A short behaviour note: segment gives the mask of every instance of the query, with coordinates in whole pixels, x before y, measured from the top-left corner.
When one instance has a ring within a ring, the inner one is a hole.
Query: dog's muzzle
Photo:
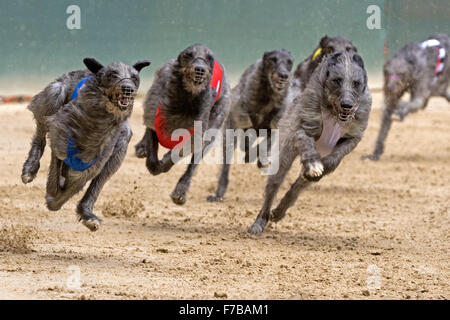
[[[133,105],[135,96],[136,96],[136,91],[134,87],[130,85],[124,84],[122,84],[120,88],[121,90],[117,97],[117,105],[121,111],[126,111],[130,107]]]
[[[354,119],[358,106],[356,105],[351,105],[353,104],[343,102],[343,103],[340,104],[338,110],[338,119],[343,122],[346,122],[351,120]]]
[[[206,70],[204,67],[200,66],[196,66],[195,68],[194,66],[194,84],[196,85],[202,85],[206,78]]]

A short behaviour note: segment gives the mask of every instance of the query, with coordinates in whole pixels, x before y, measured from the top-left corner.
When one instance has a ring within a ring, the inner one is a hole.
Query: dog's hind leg
[[[302,173],[297,179],[291,186],[287,193],[284,196],[276,208],[272,210],[271,221],[277,222],[284,218],[286,214],[286,212],[290,207],[294,205],[300,194],[304,190],[313,182],[308,181],[304,178]]]
[[[40,123],[36,121],[37,126],[36,131],[32,139],[31,148],[29,152],[28,157],[23,166],[22,173],[21,177],[24,184],[31,183],[29,182],[33,181],[40,167],[40,160],[44,152],[46,144],[46,139],[47,129],[45,125]]]
[[[281,153],[279,154],[283,156],[279,158],[280,164],[279,170],[275,174],[268,177],[265,189],[265,196],[264,200],[263,205],[254,223],[248,228],[248,232],[253,235],[258,235],[262,233],[268,222],[270,217],[270,210],[277,193],[282,183],[294,160],[297,156],[297,153],[292,150],[287,150],[286,146]]]
[[[223,159],[223,163],[221,172],[215,196],[208,196],[207,199],[208,202],[222,202],[227,189],[229,181],[229,175],[231,163],[233,160],[234,150],[236,143],[234,137],[227,139],[226,134],[224,129]]]
[[[131,138],[131,130],[129,127],[128,123],[122,124],[122,129],[116,142],[111,156],[107,161],[101,171],[91,182],[87,190],[77,207],[77,214],[80,220],[86,227],[92,231],[98,230],[101,224],[101,220],[93,212],[93,207],[104,185],[110,178],[120,167],[126,155],[129,142]]]

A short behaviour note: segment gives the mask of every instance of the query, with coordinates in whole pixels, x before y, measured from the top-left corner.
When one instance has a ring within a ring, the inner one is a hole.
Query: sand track
[[[445,99],[431,99],[428,110],[410,116],[402,124],[395,123],[389,137],[385,156],[377,163],[360,161],[358,157],[372,149],[379,125],[380,109],[373,110],[365,138],[354,152],[346,158],[337,171],[304,193],[282,222],[271,225],[261,237],[255,238],[246,235],[246,229],[253,221],[260,207],[265,180],[255,165],[239,165],[232,168],[230,186],[225,203],[213,204],[205,202],[205,197],[214,191],[219,165],[201,165],[193,181],[186,205],[180,208],[170,201],[169,195],[186,166],[176,166],[168,174],[152,177],[147,172],[143,160],[134,156],[134,145],[143,134],[141,106],[137,105],[131,122],[134,133],[127,157],[119,172],[109,181],[99,199],[95,211],[105,220],[100,232],[92,233],[76,221],[74,210],[80,194],[58,212],[49,212],[44,205],[45,180],[49,164],[49,148],[45,153],[38,176],[31,185],[22,185],[20,178],[21,167],[27,153],[34,126],[30,112],[25,110],[25,105],[1,105],[0,113],[0,228],[13,226],[17,237],[33,250],[29,253],[20,253],[12,245],[11,250],[0,252],[0,298],[161,299],[213,299],[215,295],[235,299],[287,299],[349,298],[450,299],[450,293],[450,166],[450,109]],[[67,270],[71,266],[79,267],[82,287],[74,290],[66,281],[74,272]],[[373,274],[374,266],[380,269],[381,289],[368,289],[367,282]],[[298,162],[291,171],[287,180],[292,184],[299,170]],[[381,96],[374,95],[374,106],[380,106]]]

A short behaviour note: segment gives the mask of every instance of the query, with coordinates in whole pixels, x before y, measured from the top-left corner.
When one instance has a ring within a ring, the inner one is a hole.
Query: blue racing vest
[[[84,171],[88,169],[94,165],[99,159],[98,157],[93,160],[88,162],[84,162],[77,156],[78,152],[75,143],[73,139],[72,130],[68,139],[67,148],[67,155],[65,159],[64,158],[64,163],[71,168],[76,171]],[[79,91],[83,86],[88,79],[93,78],[93,76],[88,76],[80,81],[77,85],[74,91],[72,96],[72,100],[74,100],[78,97]]]

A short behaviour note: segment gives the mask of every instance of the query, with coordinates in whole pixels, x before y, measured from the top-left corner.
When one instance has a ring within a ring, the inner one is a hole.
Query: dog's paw
[[[307,180],[312,181],[319,181],[322,176],[324,172],[324,167],[321,161],[319,159],[318,161],[314,161],[306,162],[304,165],[303,171],[303,175]]]
[[[139,158],[145,158],[147,157],[147,153],[145,145],[141,144],[139,144],[135,146],[135,155]]]
[[[36,177],[27,173],[23,173],[21,177],[23,183],[26,184],[32,182],[34,179]]]
[[[379,155],[373,154],[368,154],[370,155],[365,155],[361,156],[361,160],[362,160],[369,161],[367,160],[374,161],[378,161],[380,157]]]
[[[273,209],[271,213],[270,220],[273,222],[278,222],[283,219],[286,215],[286,211],[282,211],[277,209]]]
[[[208,196],[207,198],[207,202],[223,202],[224,200],[224,198],[219,196]]]
[[[161,167],[159,162],[148,162],[147,165],[147,167],[149,171],[152,175],[158,175],[162,172]]]
[[[179,193],[175,191],[171,194],[171,198],[174,203],[178,205],[183,205],[185,204],[187,199],[186,198],[186,193]]]
[[[247,230],[250,235],[256,236],[261,235],[264,230],[265,226],[267,225],[267,221],[263,220],[264,219],[257,218],[257,220],[253,223],[254,224],[247,229],[249,230]]]
[[[100,228],[101,224],[101,220],[97,218],[93,218],[86,220],[82,219],[81,221],[83,225],[87,227],[90,231],[94,232],[98,230]]]

